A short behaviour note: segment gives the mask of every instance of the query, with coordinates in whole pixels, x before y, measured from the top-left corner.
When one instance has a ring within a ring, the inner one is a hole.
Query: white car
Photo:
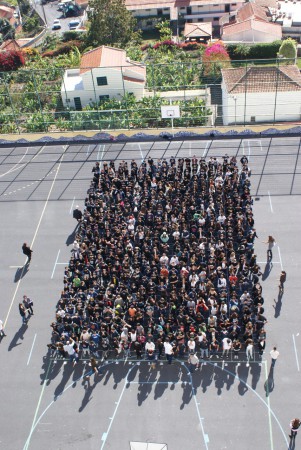
[[[69,30],[76,30],[77,28],[80,24],[80,20],[76,19],[75,19],[71,21],[70,21],[68,25],[69,26]]]
[[[55,19],[52,26],[52,30],[56,30],[61,29],[61,23],[59,19]]]

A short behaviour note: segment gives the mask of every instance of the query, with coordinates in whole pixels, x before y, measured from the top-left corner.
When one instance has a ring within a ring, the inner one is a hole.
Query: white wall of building
[[[250,43],[257,42],[263,43],[272,42],[276,40],[279,40],[279,36],[268,33],[266,33],[259,31],[251,30],[248,30],[234,34],[228,35],[222,35],[222,40],[228,42],[246,42]]]
[[[281,122],[297,120],[301,120],[301,91],[283,92],[268,92],[239,94],[229,94],[225,91],[225,87],[222,84],[223,110],[223,121],[224,125],[244,123],[250,123],[271,122],[276,121]],[[276,103],[276,110],[275,107],[275,101]]]
[[[109,98],[114,98],[123,97],[125,93],[133,93],[137,99],[143,98],[145,83],[135,82],[123,79],[121,68],[96,68],[85,72],[81,75],[82,79],[82,89],[75,89],[68,84],[68,71],[66,71],[63,84],[61,89],[62,99],[64,106],[75,107],[74,98],[80,97],[82,106],[84,107],[90,104],[99,102],[101,96],[109,96]],[[126,72],[127,76],[143,79],[143,74],[136,74],[129,68]],[[108,85],[98,86],[97,84],[97,77],[106,77]]]

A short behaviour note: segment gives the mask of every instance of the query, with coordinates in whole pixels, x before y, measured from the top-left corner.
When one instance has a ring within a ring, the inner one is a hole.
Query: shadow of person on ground
[[[62,395],[63,392],[70,377],[71,377],[73,370],[73,366],[72,362],[68,361],[67,363],[65,360],[64,364],[63,375],[61,381],[54,391],[54,401],[56,401],[59,396]]]
[[[15,275],[14,279],[14,283],[16,283],[22,279],[28,272],[29,270],[30,262],[27,260],[23,267],[19,267],[16,272]]]
[[[263,273],[262,276],[262,281],[265,281],[269,276],[272,270],[273,266],[272,260],[270,259],[268,259]]]
[[[24,340],[24,335],[28,328],[27,322],[26,324],[22,324],[22,325],[19,329],[15,334],[9,345],[8,350],[9,351],[10,351],[14,348],[22,344],[22,342],[17,342],[20,340]]]
[[[269,397],[270,393],[274,390],[274,369],[271,365],[267,380],[265,381],[264,385],[266,396],[267,397]]]
[[[277,318],[279,317],[281,312],[282,304],[283,291],[279,291],[278,297],[277,299],[277,303],[275,299],[274,300],[275,305],[273,305],[273,306],[275,310],[274,317]]]
[[[66,242],[66,246],[68,246],[72,244],[74,242],[78,227],[78,223],[75,228],[72,232],[67,238]]]

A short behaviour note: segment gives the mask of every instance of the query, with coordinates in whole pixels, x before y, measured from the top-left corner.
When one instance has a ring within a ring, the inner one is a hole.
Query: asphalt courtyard
[[[6,450],[75,449],[96,450],[137,448],[137,442],[166,444],[168,450],[196,449],[229,450],[247,449],[276,450],[299,448],[298,435],[295,446],[289,446],[289,421],[300,416],[300,378],[301,346],[300,325],[301,301],[298,290],[301,245],[299,237],[300,227],[301,179],[300,138],[282,138],[142,142],[136,143],[86,144],[0,147],[1,281],[2,292],[0,317],[5,323],[6,336],[0,344],[1,366],[1,403],[0,447]],[[83,377],[90,369],[83,360],[74,369],[63,362],[49,359],[47,351],[56,304],[63,286],[63,270],[69,259],[75,224],[71,214],[75,204],[83,208],[85,196],[91,180],[91,170],[96,161],[135,159],[139,163],[150,155],[155,159],[188,156],[220,157],[225,154],[238,156],[247,155],[250,161],[254,216],[258,237],[255,248],[263,273],[263,293],[268,335],[267,346],[262,365],[256,360],[247,367],[244,356],[237,362],[206,361],[196,373],[189,375],[185,361],[177,361],[170,368],[163,360],[153,369],[145,361],[109,361],[103,365],[102,374],[92,379],[89,384],[83,382]],[[27,327],[22,326],[18,306],[24,293],[34,299],[34,313]],[[266,246],[263,242],[270,233],[276,238],[272,264],[266,263]],[[24,268],[25,259],[20,246],[27,241],[34,249],[33,258],[28,270]],[[270,370],[269,351],[276,344],[281,354],[274,370]],[[283,268],[288,275],[283,296],[278,295],[278,277]]]

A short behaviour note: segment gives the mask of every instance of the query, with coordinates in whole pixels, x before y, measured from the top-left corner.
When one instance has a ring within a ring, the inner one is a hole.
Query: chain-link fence
[[[301,119],[301,76],[298,66],[300,61],[269,60],[218,62],[204,65],[198,59],[187,62],[177,62],[170,64],[146,64],[146,82],[141,76],[137,79],[127,75],[127,67],[105,67],[65,69],[50,66],[48,70],[35,70],[21,69],[15,72],[0,72],[0,133],[50,132],[63,131],[133,129],[216,126],[223,125],[230,126],[266,123],[297,122]],[[161,119],[161,105],[180,105],[180,118]]]

